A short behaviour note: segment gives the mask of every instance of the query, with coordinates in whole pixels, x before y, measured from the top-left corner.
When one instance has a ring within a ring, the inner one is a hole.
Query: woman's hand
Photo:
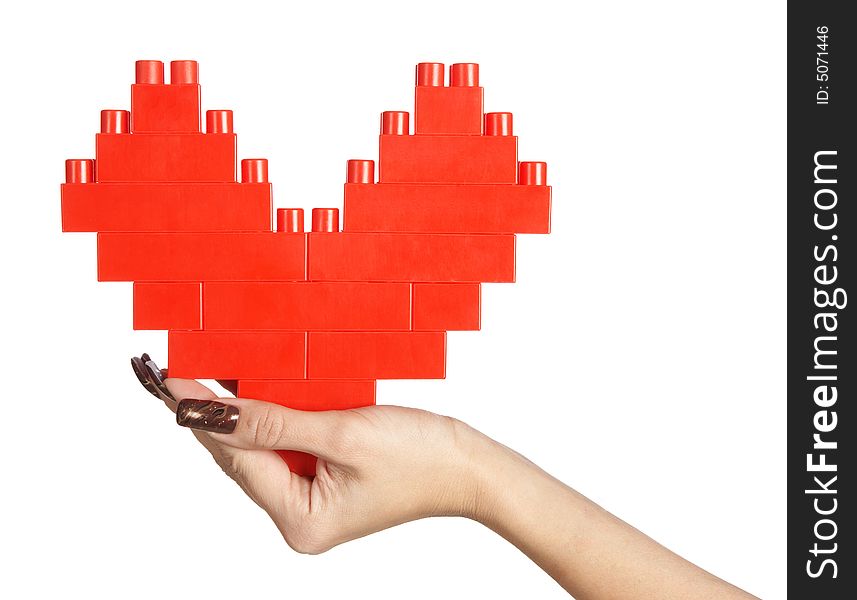
[[[475,518],[478,490],[470,458],[480,434],[459,421],[420,410],[388,406],[379,406],[343,411],[309,412],[293,410],[266,402],[232,398],[219,400],[213,392],[194,380],[166,379],[165,384],[177,402],[166,402],[175,410],[178,424],[191,428],[224,471],[273,519],[288,544],[297,551],[315,554],[339,544],[401,523],[429,516],[460,515]],[[293,474],[274,449],[300,450],[318,456],[317,475],[312,479]]]
[[[273,519],[288,544],[299,552],[317,554],[336,545],[394,525],[429,516],[458,515],[478,520],[514,544],[579,600],[630,600],[727,598],[741,600],[753,597],[681,558],[538,468],[525,458],[455,419],[409,408],[378,406],[343,411],[303,412],[256,400],[221,398],[194,380],[165,379],[147,355],[131,361],[143,386],[166,403],[180,425],[190,428],[227,474]],[[293,474],[274,449],[296,450],[318,455],[317,475],[312,479]]]

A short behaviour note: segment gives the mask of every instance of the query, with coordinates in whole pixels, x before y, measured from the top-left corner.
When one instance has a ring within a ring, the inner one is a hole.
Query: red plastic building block
[[[306,352],[306,332],[240,331],[219,332],[215,331],[183,331],[171,330],[168,335],[169,373],[171,377],[198,379],[298,379],[305,378]]]
[[[410,329],[411,291],[408,283],[318,282],[206,282],[204,288],[204,321],[206,330],[404,330]]]
[[[135,282],[133,286],[133,330],[167,330],[174,329],[199,330],[203,329],[202,310],[202,282],[192,282],[162,283],[158,282]]]
[[[96,134],[96,179],[100,182],[236,182],[236,134],[141,133],[137,134]]]
[[[288,450],[276,450],[276,452],[287,464],[291,472],[304,477],[313,477],[316,475],[317,457],[303,452]]]
[[[269,232],[255,233],[98,233],[98,281],[299,281],[305,279],[305,234],[294,234]]]
[[[314,411],[327,410],[339,410],[372,406],[375,402],[375,381],[371,380],[238,380],[238,397],[262,400],[279,404],[293,409]],[[316,457],[306,453],[291,451],[277,451],[286,461],[293,472],[303,476],[313,476],[316,471]]]
[[[271,184],[203,183],[68,183],[62,185],[62,231],[116,232],[223,231],[270,231],[272,214]]]
[[[334,235],[310,233],[308,237],[308,279],[316,281],[356,281],[513,282],[515,277],[515,236],[508,235],[340,233]]]
[[[171,84],[164,84],[163,71],[164,65],[159,61],[137,61],[137,82],[132,85],[131,104],[131,132],[136,133],[164,133],[169,132],[200,133],[200,87],[198,83],[198,69],[196,61],[172,61],[171,66]]]
[[[379,155],[379,181],[383,183],[497,183],[514,184],[517,180],[517,140],[516,136],[432,135],[381,135]]]
[[[307,374],[309,379],[337,379],[341,378],[376,379],[420,379],[445,377],[445,332],[309,332],[307,342]]]
[[[476,79],[461,77],[455,81],[456,85],[444,86],[443,75],[443,65],[439,63],[420,63],[416,70],[415,107],[414,129],[416,134],[451,134],[478,135],[482,134],[483,116],[483,89],[478,84],[478,66],[476,66]],[[461,65],[451,65],[451,73],[463,75]]]
[[[238,381],[237,397],[273,402],[294,409],[311,411],[347,409],[373,405],[376,397],[376,382],[372,380],[345,379],[341,380],[319,380],[307,379],[285,380],[249,380],[243,379]]]
[[[481,291],[479,283],[414,283],[413,288],[413,316],[412,329],[417,331],[422,330],[433,331],[480,330],[481,302]]]
[[[344,204],[344,230],[352,232],[493,233],[550,233],[551,188],[544,185],[469,184],[349,184],[345,185]]]

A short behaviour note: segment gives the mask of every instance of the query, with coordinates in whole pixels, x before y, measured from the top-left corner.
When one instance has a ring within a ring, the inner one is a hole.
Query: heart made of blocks
[[[382,112],[377,184],[374,160],[348,160],[341,232],[337,207],[312,209],[312,232],[305,232],[302,208],[277,209],[273,228],[272,188],[267,177],[267,159],[242,159],[240,183],[236,178],[236,141],[231,110],[206,110],[203,134],[197,62],[172,61],[170,83],[165,83],[162,61],[137,61],[130,110],[103,110],[94,159],[66,160],[66,183],[62,185],[62,231],[97,232],[98,281],[134,281],[133,329],[167,330],[170,377],[237,380],[239,395],[305,410],[347,409],[374,404],[377,379],[445,378],[446,331],[480,329],[480,283],[515,281],[515,234],[550,232],[551,189],[546,183],[546,163],[518,161],[511,113],[485,113],[476,63],[451,64],[448,86],[443,63],[420,63],[416,69],[414,133],[410,133],[409,112]],[[296,452],[281,452],[294,472],[313,475],[316,458]]]

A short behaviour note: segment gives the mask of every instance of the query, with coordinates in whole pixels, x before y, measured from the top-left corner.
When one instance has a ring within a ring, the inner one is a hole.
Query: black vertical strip
[[[857,558],[854,522],[857,482],[857,407],[857,361],[854,350],[857,337],[854,324],[857,307],[855,240],[857,236],[855,128],[857,104],[852,80],[857,74],[854,50],[857,37],[857,21],[845,15],[852,3],[803,0],[788,3],[788,337],[788,490],[788,537],[787,560],[789,596],[797,599],[857,599]]]

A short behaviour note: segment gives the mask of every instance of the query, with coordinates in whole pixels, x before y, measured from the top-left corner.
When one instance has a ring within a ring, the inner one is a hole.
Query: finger
[[[190,397],[208,400],[217,398],[216,394],[198,381],[172,378],[168,378],[164,382],[167,388],[176,400],[171,407],[174,413],[176,410],[177,403],[185,398]],[[222,452],[215,452],[214,446],[217,442],[207,435],[199,431],[193,431],[195,436],[212,454],[217,459]]]
[[[167,387],[177,401],[187,398],[196,398],[204,400],[210,400],[219,397],[214,392],[202,384],[195,380],[185,379],[169,378],[164,381]]]
[[[220,466],[251,498],[264,509],[270,512],[278,507],[299,506],[302,498],[308,494],[309,479],[292,473],[285,462],[274,452],[251,451],[232,445],[222,443],[219,436],[203,429],[192,429],[195,436],[209,451]],[[211,390],[197,381],[171,378],[164,382],[181,407],[183,401],[197,403],[217,403],[217,395]],[[184,410],[177,409],[177,422]]]
[[[184,396],[177,408],[177,421],[180,425],[208,432],[217,441],[235,448],[256,450],[261,449],[280,449],[307,452],[323,458],[331,459],[331,448],[336,440],[342,438],[348,415],[346,411],[328,411],[312,412],[290,409],[276,404],[254,400],[234,398],[214,400],[209,394],[201,398]]]

